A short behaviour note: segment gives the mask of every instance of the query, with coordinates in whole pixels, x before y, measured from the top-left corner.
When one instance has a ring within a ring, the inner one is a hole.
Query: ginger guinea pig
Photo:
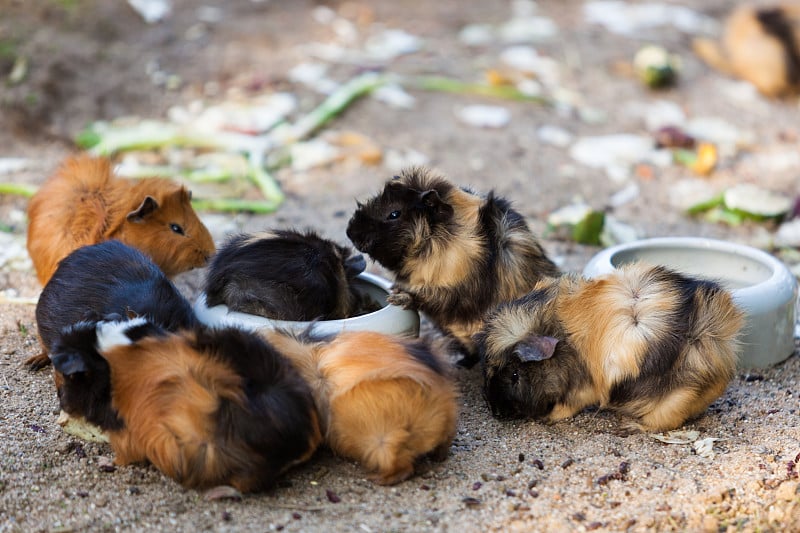
[[[243,493],[271,488],[279,475],[293,465],[309,459],[322,440],[315,405],[308,386],[288,361],[257,335],[234,328],[204,329],[171,333],[140,318],[117,322],[82,323],[68,329],[59,351],[53,354],[54,367],[64,375],[66,395],[71,387],[81,383],[81,374],[97,364],[96,359],[101,358],[110,368],[111,406],[121,422],[107,429],[117,465],[147,461],[185,487],[199,489],[229,484]]]
[[[750,82],[764,95],[774,97],[797,93],[800,89],[800,4],[785,3],[768,6],[747,5],[736,8],[726,20],[721,42],[699,37],[692,42],[696,54],[712,67],[722,72]]]
[[[319,340],[278,331],[264,332],[269,342],[291,361],[311,387],[319,413],[325,442],[338,455],[356,460],[370,472],[370,479],[381,485],[395,484],[413,475],[415,460],[428,454],[435,460],[445,460],[455,435],[458,415],[458,393],[445,358],[424,340],[413,340],[371,332],[344,332],[331,339]]]
[[[390,295],[389,302],[423,311],[436,326],[459,341],[467,355],[463,364],[470,365],[477,361],[472,336],[482,328],[484,315],[501,303],[521,296],[530,291],[539,278],[559,274],[559,270],[549,259],[521,215],[512,209],[509,202],[490,193],[484,197],[458,187],[442,176],[423,168],[409,168],[385,184],[381,193],[358,206],[347,227],[347,235],[358,249],[395,274],[395,294]]]
[[[219,250],[210,263],[206,280],[206,301],[209,306],[224,304],[231,310],[264,316],[272,319],[299,321],[346,318],[355,312],[360,299],[351,285],[354,278],[364,270],[366,263],[361,254],[353,255],[351,250],[321,237],[311,230],[304,233],[291,230],[277,230],[260,233],[233,235]]]
[[[65,327],[85,320],[99,320],[111,315],[124,317],[130,314],[141,316],[169,330],[191,328],[199,323],[190,304],[157,266],[140,251],[116,240],[110,240],[94,245],[81,247],[71,253],[61,262],[41,293],[35,310],[38,332],[44,352],[25,361],[33,369],[42,368],[50,363],[47,355],[55,341]]]
[[[215,250],[213,241],[207,229],[198,218],[190,203],[190,193],[184,187],[166,179],[151,178],[140,180],[123,179],[113,176],[110,160],[83,155],[67,158],[31,199],[28,209],[27,249],[35,267],[39,281],[45,285],[62,259],[77,248],[111,239],[116,239],[142,250],[170,277],[187,270],[204,265]]]
[[[613,410],[632,419],[631,427],[647,431],[659,431],[677,428],[687,420],[703,413],[709,404],[722,394],[735,371],[738,350],[737,337],[743,322],[743,313],[735,306],[729,293],[715,282],[695,279],[659,266],[640,264],[626,265],[609,274],[589,280],[570,275],[541,281],[529,295],[499,307],[487,320],[485,331],[478,335],[484,372],[484,394],[494,416],[543,418],[550,423],[570,417],[591,404]]]

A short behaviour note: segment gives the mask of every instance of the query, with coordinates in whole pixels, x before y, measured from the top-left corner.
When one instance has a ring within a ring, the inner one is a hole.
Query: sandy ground
[[[683,427],[713,441],[713,458],[696,454],[690,444],[666,444],[646,434],[623,435],[616,416],[593,410],[552,426],[527,421],[505,422],[492,419],[482,399],[479,369],[457,371],[463,395],[458,434],[445,463],[421,463],[417,476],[394,487],[375,487],[357,466],[321,450],[312,461],[289,472],[275,490],[237,500],[207,501],[201,492],[186,490],[148,466],[108,467],[111,448],[66,436],[56,422],[58,407],[50,370],[28,373],[21,362],[39,352],[33,304],[5,302],[0,311],[0,531],[164,530],[175,531],[646,531],[800,531],[800,499],[798,495],[800,359],[796,354],[772,369],[743,369],[705,415]],[[541,1],[537,11],[557,24],[559,35],[535,47],[561,65],[560,85],[576,94],[587,113],[532,104],[417,91],[414,109],[396,110],[372,99],[361,100],[327,127],[364,133],[387,152],[416,150],[459,183],[510,197],[541,234],[548,214],[578,196],[600,210],[614,193],[633,183],[640,188],[635,200],[615,209],[613,214],[647,236],[704,235],[763,246],[776,228],[755,222],[732,227],[687,217],[669,201],[681,181],[700,181],[717,189],[746,180],[796,196],[799,166],[776,164],[799,150],[800,108],[797,101],[769,102],[705,67],[690,52],[688,36],[668,26],[635,38],[620,36],[585,21],[582,1]],[[70,140],[89,121],[120,116],[163,117],[168,107],[207,95],[212,81],[219,99],[231,88],[292,90],[306,110],[322,97],[287,80],[287,70],[307,58],[300,44],[335,39],[336,32],[313,18],[314,2],[216,2],[223,15],[209,23],[190,1],[176,1],[172,16],[161,24],[147,25],[122,2],[0,1],[0,44],[10,42],[30,61],[24,82],[0,88],[0,156],[35,159],[31,168],[2,178],[38,185],[72,148]],[[662,100],[677,104],[689,116],[716,116],[754,134],[748,147],[726,156],[713,176],[700,180],[679,165],[641,168],[623,183],[571,160],[567,150],[543,143],[536,133],[541,125],[557,125],[578,136],[623,133],[646,134],[644,118],[631,110]],[[423,50],[395,60],[391,68],[402,73],[436,73],[471,80],[497,65],[503,43],[469,49],[457,39],[460,28],[472,23],[500,24],[512,15],[511,2],[395,2],[325,2],[364,33],[375,24],[402,29],[426,39]],[[202,214],[217,239],[232,231],[281,226],[313,227],[340,242],[355,199],[370,196],[396,170],[387,159],[379,166],[340,163],[303,172],[284,169],[276,174],[289,199],[274,215]],[[624,68],[638,48],[653,40],[682,55],[683,69],[678,87],[656,93],[643,88]],[[510,124],[497,130],[468,127],[456,121],[454,110],[473,103],[501,105],[512,111]],[[35,299],[40,289],[29,264],[17,261],[0,270],[0,287],[8,297]],[[5,252],[24,244],[26,200],[0,197]],[[542,244],[568,270],[578,271],[599,248],[545,238]],[[178,285],[193,298],[203,272],[180,275]],[[714,17],[724,12],[727,2],[704,0],[691,6]],[[176,89],[166,89],[152,73],[155,69],[181,78]],[[342,81],[358,71],[353,65],[336,65],[329,75]],[[10,55],[0,53],[2,75],[11,71]]]

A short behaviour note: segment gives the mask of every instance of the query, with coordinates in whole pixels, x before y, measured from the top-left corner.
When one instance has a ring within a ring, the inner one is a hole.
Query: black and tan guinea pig
[[[525,295],[541,277],[559,275],[559,270],[547,256],[522,216],[511,207],[509,202],[490,193],[485,197],[458,187],[442,176],[428,169],[416,167],[407,169],[386,184],[379,194],[358,206],[347,227],[347,235],[358,250],[367,254],[395,275],[394,293],[389,296],[389,303],[419,309],[438,327],[458,341],[466,356],[462,364],[469,366],[477,361],[473,336],[482,328],[484,315],[500,303]]]
[[[65,327],[83,320],[99,320],[109,315],[120,316],[134,315],[141,316],[169,330],[191,328],[198,324],[191,305],[158,267],[141,251],[115,240],[111,240],[79,248],[72,252],[61,262],[41,293],[35,310],[38,332],[43,352],[27,360],[26,364],[32,369],[43,368],[50,363],[48,354],[54,342]]]
[[[449,371],[449,364],[436,347],[424,340],[410,339],[373,332],[344,332],[331,339],[321,340],[280,331],[269,331],[264,334],[270,343],[289,359],[311,387],[320,416],[325,443],[338,455],[358,461],[370,474],[370,479],[379,484],[388,485],[403,481],[413,474],[416,460],[425,455],[440,461],[445,459],[455,435],[458,415],[458,391]]]
[[[725,21],[723,34],[719,42],[704,37],[693,40],[693,47],[696,54],[712,67],[724,73],[750,82],[764,95],[772,97],[784,96],[800,92],[800,2],[788,2],[774,5],[744,5],[736,8]]]
[[[143,251],[170,277],[182,272],[204,265],[215,249],[211,235],[197,216],[190,203],[191,193],[182,186],[167,179],[153,178],[134,180],[119,178],[114,176],[109,159],[80,155],[67,158],[52,177],[48,179],[31,199],[28,210],[27,248],[41,284],[45,285],[62,259],[75,249],[111,239],[116,239]]]
[[[234,328],[211,329],[199,328],[192,331],[169,332],[138,317],[125,321],[82,322],[67,328],[57,351],[52,354],[54,367],[64,376],[64,409],[72,415],[89,417],[84,404],[71,405],[71,387],[80,385],[79,376],[102,360],[110,367],[111,407],[120,421],[106,428],[117,465],[148,461],[162,472],[188,488],[202,489],[229,484],[243,493],[271,488],[280,474],[293,465],[309,459],[322,440],[316,409],[310,389],[289,361],[257,335]]]
[[[738,354],[737,336],[743,324],[743,313],[735,306],[729,293],[715,282],[694,279],[663,267],[635,263],[591,280],[570,276],[542,280],[529,295],[499,307],[487,320],[485,331],[478,335],[484,373],[484,394],[493,414],[499,418],[518,417],[540,418],[552,423],[572,416],[588,406],[611,409],[633,420],[627,427],[648,431],[672,430],[701,413],[724,391],[735,370]]]
[[[367,266],[363,256],[320,236],[312,231],[277,230],[251,234],[241,234],[230,237],[213,258],[208,269],[205,288],[207,305],[211,306],[225,304],[232,310],[282,320],[305,321],[319,319],[325,320],[346,318],[355,313],[361,300],[351,283]]]

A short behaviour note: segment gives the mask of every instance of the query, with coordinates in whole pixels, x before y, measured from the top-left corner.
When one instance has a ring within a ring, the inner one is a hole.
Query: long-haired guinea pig
[[[221,247],[210,263],[206,280],[206,299],[209,306],[225,304],[232,310],[283,320],[304,321],[318,319],[335,319],[346,318],[355,312],[359,299],[350,282],[365,269],[366,264],[362,254],[353,255],[351,250],[321,237],[311,230],[304,233],[291,230],[277,230],[259,233],[234,235]]]
[[[670,430],[701,414],[724,391],[736,368],[738,347],[737,336],[743,324],[743,313],[735,306],[729,293],[715,282],[695,279],[662,267],[638,263],[621,267],[612,273],[590,280],[572,276],[542,280],[531,294],[499,307],[487,320],[486,330],[479,336],[485,380],[484,394],[495,417],[539,417],[551,422],[568,418],[592,404],[613,410],[633,419],[630,427],[648,431]]]
[[[49,364],[48,352],[65,327],[83,320],[98,320],[110,315],[126,316],[130,314],[144,317],[169,330],[194,327],[198,322],[190,304],[157,266],[140,251],[113,239],[97,244],[78,248],[61,261],[53,275],[43,289],[36,306],[37,326],[43,352],[25,362],[32,369],[41,368]]]
[[[389,296],[390,303],[418,309],[426,314],[434,324],[460,342],[467,356],[463,364],[476,363],[473,335],[481,329],[484,315],[500,303],[525,295],[541,277],[557,275],[560,271],[548,258],[522,216],[511,207],[509,202],[490,193],[485,198],[458,187],[442,176],[423,168],[409,168],[385,184],[381,193],[358,206],[347,227],[347,234],[356,247],[395,274],[395,293]]]
[[[331,340],[316,340],[303,335],[296,336],[280,331],[271,331],[264,334],[271,344],[288,357],[311,387],[319,413],[325,441],[334,453],[357,461],[370,472],[372,481],[386,485],[401,482],[413,474],[415,460],[428,454],[435,460],[445,460],[455,434],[458,413],[456,384],[449,374],[447,361],[432,345],[423,340],[414,340],[372,332],[343,332]]]
[[[166,179],[127,180],[113,176],[110,161],[104,158],[93,158],[84,155],[71,157],[65,160],[55,174],[38,190],[29,203],[28,218],[27,247],[40,281],[44,286],[61,260],[78,247],[112,239],[116,239],[142,250],[169,276],[204,265],[215,249],[210,233],[197,216],[190,203],[190,193],[184,187]]]
[[[142,318],[124,321],[83,322],[68,328],[58,351],[52,354],[54,366],[64,377],[64,409],[71,414],[89,416],[80,410],[85,405],[69,403],[72,386],[81,386],[81,374],[96,366],[99,357],[110,367],[111,407],[120,422],[106,428],[117,465],[146,461],[186,487],[199,489],[229,484],[242,492],[268,489],[286,469],[311,457],[322,440],[314,401],[308,386],[288,360],[257,335],[234,328],[213,329],[199,328],[192,331],[168,332]]]
[[[694,39],[693,50],[710,66],[724,73],[749,81],[763,94],[769,96],[783,96],[800,91],[800,4],[785,3],[769,6],[746,5],[736,8],[725,21],[723,34],[720,42],[704,38]]]

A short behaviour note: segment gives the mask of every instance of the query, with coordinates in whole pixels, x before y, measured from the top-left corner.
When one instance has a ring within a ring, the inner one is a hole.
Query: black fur
[[[61,376],[56,378],[60,407],[72,416],[82,417],[104,430],[119,430],[125,424],[111,404],[110,370],[108,364],[95,350],[96,336],[96,322],[80,322],[74,325],[66,327],[53,343],[51,357],[54,368]]]
[[[427,341],[421,340],[416,340],[405,343],[406,352],[420,363],[426,366],[432,371],[440,375],[446,375],[446,370],[442,365],[440,360],[431,352],[431,348]]]
[[[36,316],[39,335],[44,348],[53,362],[59,361],[55,371],[65,368],[70,359],[84,358],[88,370],[82,374],[74,373],[60,383],[57,376],[56,383],[62,409],[72,415],[83,416],[103,429],[114,429],[118,424],[111,413],[109,371],[107,363],[95,352],[93,324],[102,319],[117,319],[129,315],[142,316],[168,330],[195,328],[198,322],[189,303],[154,263],[141,252],[118,241],[111,240],[77,249],[63,260],[43,290],[36,307]]]
[[[351,250],[319,236],[311,231],[304,233],[289,230],[273,231],[266,237],[244,234],[232,236],[212,259],[206,281],[206,298],[209,306],[225,304],[232,310],[284,320],[340,319],[355,312],[359,297],[351,285],[352,280],[363,271],[366,265],[362,255],[353,255]]]
[[[280,473],[307,454],[314,434],[318,433],[316,411],[309,387],[281,354],[257,335],[234,328],[212,329],[203,328],[197,331],[195,339],[190,345],[195,349],[226,364],[242,377],[246,403],[242,405],[223,398],[216,413],[216,437],[221,441],[219,445],[231,459],[230,464],[240,464],[243,470],[231,472],[231,477],[258,478],[253,490],[271,488]],[[259,468],[254,468],[253,456],[258,457]],[[197,485],[190,479],[184,479],[187,485]]]
[[[41,293],[36,309],[38,331],[45,350],[50,351],[53,343],[65,327],[84,320],[97,320],[115,316],[142,316],[170,331],[194,327],[198,323],[191,306],[172,283],[150,259],[139,251],[116,240],[109,241],[77,249],[63,260]]]
[[[760,9],[755,14],[764,29],[764,31],[773,36],[779,41],[784,49],[787,75],[787,80],[790,85],[795,85],[800,84],[800,45],[795,38],[795,31],[790,20],[788,20],[783,10],[779,8]]]

